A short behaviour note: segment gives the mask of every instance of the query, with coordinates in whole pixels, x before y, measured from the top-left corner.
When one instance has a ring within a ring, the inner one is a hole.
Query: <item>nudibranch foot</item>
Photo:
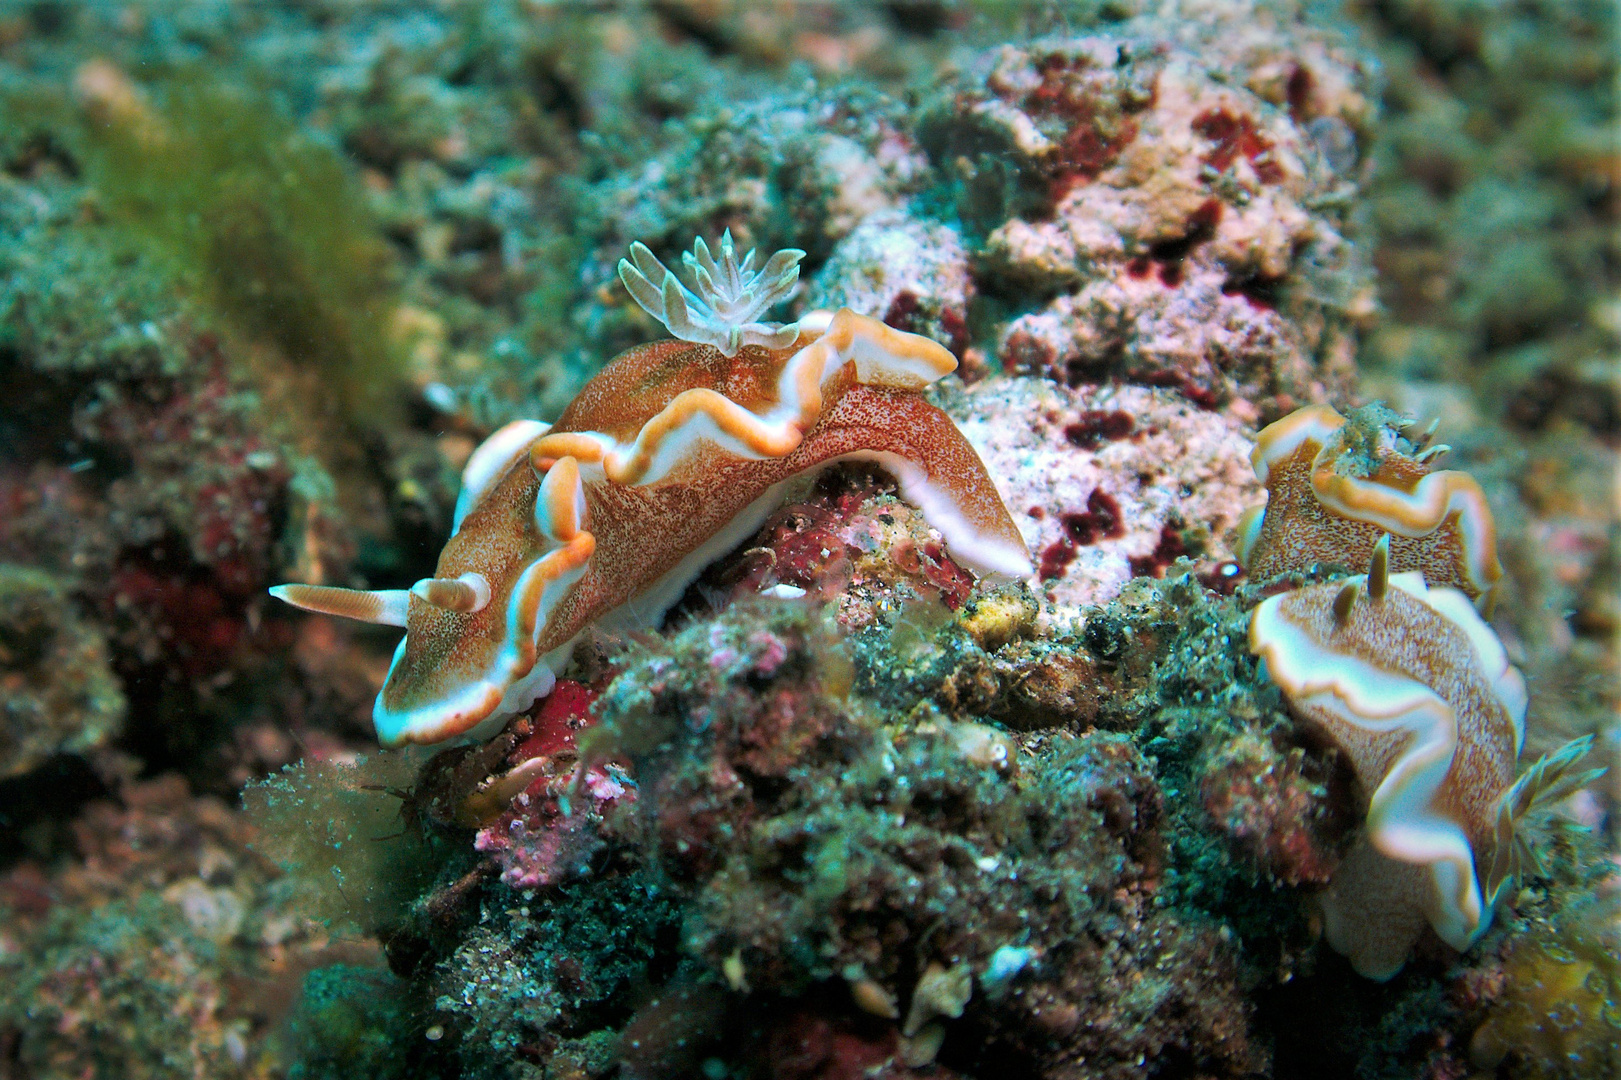
[[[1400,972],[1430,919],[1432,885],[1426,868],[1400,862],[1383,855],[1364,839],[1357,842],[1338,866],[1330,883],[1317,900],[1322,914],[1324,937],[1335,951],[1347,957],[1359,975],[1384,983]],[[1467,939],[1454,947],[1467,947]]]
[[[752,253],[738,262],[728,234],[716,260],[700,240],[687,260],[702,298],[691,295],[639,244],[619,270],[631,294],[678,336],[622,353],[587,384],[554,425],[519,420],[497,431],[469,458],[450,536],[433,575],[406,591],[369,593],[291,585],[274,594],[310,609],[407,627],[373,712],[379,738],[385,745],[434,742],[493,730],[547,692],[578,635],[590,624],[644,626],[656,622],[705,565],[754,533],[794,481],[842,461],[874,461],[896,476],[903,496],[920,507],[959,561],[983,574],[1023,576],[1032,568],[1024,542],[978,456],[948,417],[918,392],[957,366],[949,350],[845,309],[782,327],[753,321],[791,290],[802,252],[780,252],[754,272]]]

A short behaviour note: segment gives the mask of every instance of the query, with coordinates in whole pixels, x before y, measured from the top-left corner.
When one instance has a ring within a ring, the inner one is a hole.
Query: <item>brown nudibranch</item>
[[[1399,971],[1426,923],[1454,948],[1465,949],[1488,927],[1501,876],[1491,869],[1501,838],[1500,809],[1512,783],[1523,742],[1527,697],[1523,677],[1509,662],[1502,644],[1462,592],[1448,587],[1427,587],[1418,572],[1388,575],[1388,544],[1376,545],[1368,575],[1305,587],[1266,599],[1253,613],[1248,641],[1298,718],[1346,755],[1368,800],[1365,833],[1340,865],[1322,899],[1326,939],[1365,976],[1385,980]]]
[[[677,336],[622,353],[589,382],[553,425],[519,420],[494,433],[466,465],[451,537],[440,555],[435,576],[408,589],[370,592],[293,584],[271,592],[298,607],[407,628],[373,712],[383,744],[428,743],[492,730],[548,692],[576,637],[590,624],[645,625],[656,621],[705,565],[748,537],[783,499],[789,481],[841,461],[873,461],[896,477],[902,496],[922,509],[956,559],[982,574],[1021,576],[1030,572],[1029,551],[978,456],[947,416],[924,399],[920,390],[955,369],[956,359],[942,346],[845,309],[783,326],[756,321],[794,285],[800,251],[780,252],[755,272],[752,252],[738,263],[728,233],[715,260],[700,239],[685,260],[698,284],[694,295],[638,243],[619,272],[632,297]]]
[[[1348,419],[1324,404],[1302,408],[1260,431],[1250,461],[1269,494],[1266,507],[1249,510],[1239,521],[1238,559],[1253,580],[1259,580],[1320,563],[1337,563],[1357,573],[1367,570],[1376,543],[1389,534],[1390,573],[1420,571],[1428,585],[1456,587],[1489,614],[1501,575],[1492,516],[1479,483],[1464,472],[1431,468],[1445,445],[1428,445],[1428,433],[1410,440],[1401,434],[1401,419],[1377,404],[1353,411]]]

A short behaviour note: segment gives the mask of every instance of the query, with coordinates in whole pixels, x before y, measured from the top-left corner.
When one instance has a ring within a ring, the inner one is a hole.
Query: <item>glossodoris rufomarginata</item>
[[[1028,551],[983,463],[949,418],[919,392],[957,366],[951,353],[935,343],[846,310],[781,327],[753,320],[794,281],[798,252],[780,254],[751,276],[752,254],[739,265],[726,237],[717,264],[700,241],[690,257],[702,298],[689,293],[639,244],[620,272],[638,302],[685,339],[658,341],[621,354],[588,383],[553,425],[519,420],[494,433],[467,463],[451,535],[433,577],[405,590],[368,592],[301,585],[278,586],[273,594],[306,609],[406,627],[373,713],[382,744],[428,743],[490,732],[547,693],[576,636],[590,624],[636,626],[654,623],[704,566],[748,537],[780,502],[790,481],[840,461],[874,461],[897,479],[902,496],[922,509],[956,559],[981,574],[1023,576],[1031,571]]]
[[[1365,832],[1335,872],[1322,899],[1326,938],[1362,975],[1383,980],[1398,972],[1427,922],[1446,943],[1462,951],[1490,924],[1491,908],[1482,873],[1494,853],[1499,805],[1513,782],[1523,739],[1527,697],[1522,675],[1508,662],[1503,646],[1463,593],[1451,588],[1427,587],[1418,572],[1385,576],[1386,552],[1379,545],[1369,575],[1303,588],[1267,599],[1253,613],[1248,642],[1299,718],[1345,753],[1369,799]]]
[[[1254,581],[1305,568],[1317,563],[1337,563],[1353,571],[1366,571],[1375,545],[1389,533],[1392,572],[1420,571],[1428,584],[1457,587],[1489,613],[1501,574],[1492,515],[1480,485],[1465,472],[1431,469],[1437,456],[1448,447],[1428,445],[1428,433],[1411,440],[1402,434],[1400,417],[1379,405],[1366,406],[1345,417],[1326,405],[1304,407],[1268,426],[1258,436],[1251,458],[1256,475],[1268,490],[1268,504],[1245,512],[1239,523],[1238,559]]]

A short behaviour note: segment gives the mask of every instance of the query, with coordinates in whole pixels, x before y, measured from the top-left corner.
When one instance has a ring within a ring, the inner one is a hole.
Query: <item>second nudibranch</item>
[[[1306,406],[1268,426],[1258,435],[1251,459],[1257,478],[1267,487],[1268,503],[1245,513],[1239,521],[1238,560],[1255,581],[1322,563],[1337,564],[1360,573],[1369,567],[1375,546],[1387,535],[1391,573],[1420,572],[1428,585],[1457,588],[1489,616],[1502,572],[1497,555],[1492,514],[1481,486],[1465,472],[1434,469],[1435,460],[1450,448],[1428,441],[1435,428],[1409,438],[1406,421],[1377,403],[1342,415],[1327,405]]]
[[[705,565],[747,538],[781,502],[790,480],[841,461],[874,461],[897,479],[903,497],[923,510],[956,559],[982,575],[1025,576],[1032,569],[1026,545],[978,456],[947,415],[923,399],[920,390],[956,368],[954,356],[934,342],[845,309],[784,326],[755,321],[793,287],[800,251],[780,252],[754,273],[752,252],[738,263],[728,233],[716,261],[700,239],[684,258],[699,287],[693,295],[639,243],[619,271],[632,297],[678,337],[628,350],[585,386],[554,425],[519,420],[497,431],[469,458],[449,540],[432,577],[408,589],[370,592],[305,585],[279,585],[272,594],[306,609],[407,628],[373,711],[379,740],[390,746],[491,733],[549,691],[577,636],[589,625],[644,626],[657,621]]]

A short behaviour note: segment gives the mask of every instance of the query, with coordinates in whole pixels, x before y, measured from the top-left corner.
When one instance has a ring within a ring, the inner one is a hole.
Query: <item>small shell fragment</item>
[[[1017,773],[1018,746],[1009,734],[991,726],[972,722],[961,722],[951,725],[949,730],[958,751],[965,760],[979,767],[992,769],[1003,775]]]
[[[895,997],[879,983],[869,978],[860,978],[850,983],[852,998],[859,1009],[867,1013],[887,1019],[896,1019],[900,1016]]]
[[[722,963],[722,972],[729,986],[734,992],[747,993],[749,989],[740,947],[732,951]]]
[[[918,1035],[929,1022],[938,1017],[953,1019],[960,1017],[972,993],[972,977],[969,965],[962,961],[948,969],[937,962],[931,962],[920,977],[914,991],[902,1034],[908,1038]]]
[[[937,1021],[926,1025],[914,1036],[904,1037],[900,1040],[899,1055],[903,1064],[910,1068],[919,1068],[931,1064],[936,1058],[943,1043],[946,1033],[944,1025]]]

